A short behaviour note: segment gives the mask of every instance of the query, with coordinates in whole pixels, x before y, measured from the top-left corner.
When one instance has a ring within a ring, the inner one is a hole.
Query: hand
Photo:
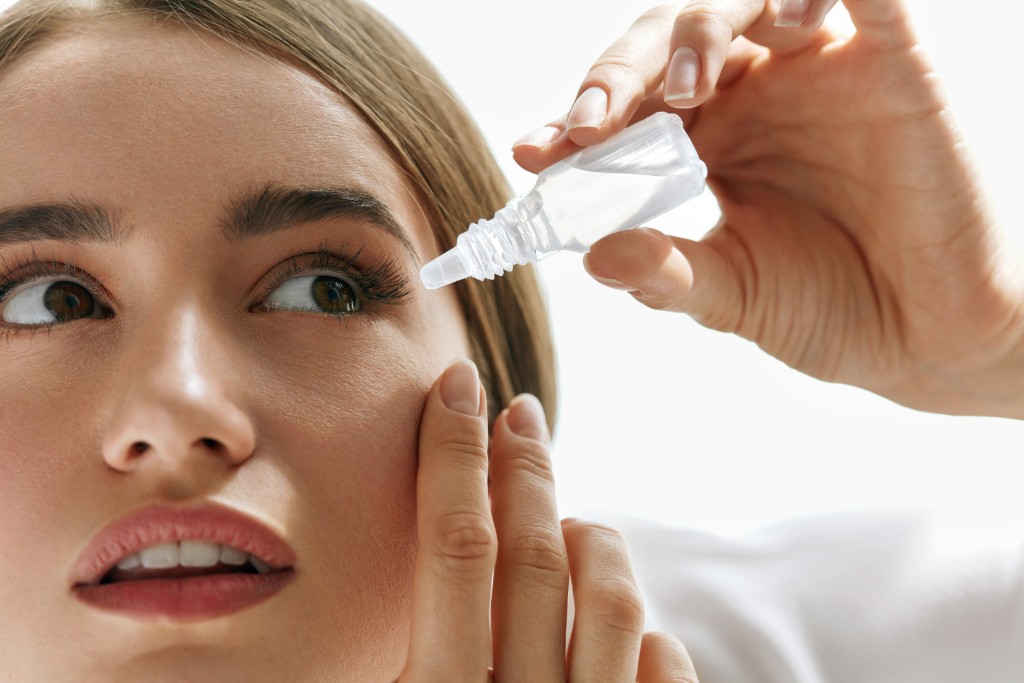
[[[414,571],[411,635],[407,662],[399,680],[403,683],[483,683],[488,680],[488,663],[493,657],[493,680],[499,682],[643,683],[698,681],[682,643],[665,633],[643,633],[643,608],[622,537],[612,529],[570,519],[559,524],[543,411],[533,396],[518,397],[494,421],[489,468],[485,397],[473,364],[460,360],[447,368],[428,396],[420,432],[420,459],[417,483],[418,545]],[[565,645],[568,588],[571,575],[576,612],[568,654]]]
[[[593,65],[568,116],[516,144],[514,157],[533,173],[657,110],[677,110],[709,171],[708,183],[720,203],[722,218],[701,241],[670,237],[649,229],[617,233],[597,242],[584,260],[591,275],[607,284],[625,289],[652,308],[687,312],[708,328],[740,334],[793,367],[821,379],[861,386],[910,407],[939,412],[1024,417],[1024,295],[1015,255],[1010,254],[988,210],[935,77],[917,43],[901,0],[845,0],[858,33],[847,39],[820,25],[836,0],[790,0],[780,14],[783,24],[799,24],[800,13],[790,8],[811,7],[801,28],[778,27],[772,4],[761,0],[708,0],[682,9],[658,8],[643,16]]]

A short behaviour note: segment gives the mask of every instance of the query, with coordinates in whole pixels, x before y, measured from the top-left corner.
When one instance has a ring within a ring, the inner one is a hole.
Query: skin
[[[227,198],[270,181],[296,185],[353,187],[378,195],[408,233],[422,263],[436,254],[432,234],[411,190],[378,139],[339,96],[291,66],[243,52],[216,37],[180,27],[120,18],[72,26],[31,51],[0,75],[1,207],[73,197],[115,207],[133,234],[120,243],[42,241],[0,247],[0,262],[9,266],[30,257],[75,266],[75,271],[16,286],[0,306],[0,320],[45,279],[80,281],[112,315],[59,322],[45,331],[1,321],[0,392],[0,548],[18,548],[0,563],[0,672],[11,681],[182,680],[255,681],[484,681],[491,661],[500,681],[697,681],[684,647],[669,634],[643,633],[643,608],[622,537],[616,531],[577,520],[558,521],[542,407],[526,395],[501,412],[489,435],[482,389],[473,364],[449,359],[468,353],[467,332],[452,289],[424,290],[417,277],[418,264],[395,237],[358,219],[320,221],[240,242],[228,242],[217,226]],[[97,610],[74,599],[67,585],[67,570],[92,536],[108,523],[150,502],[185,503],[211,499],[247,512],[286,537],[298,555],[296,580],[271,600],[225,617],[184,623],[123,616]],[[339,320],[314,310],[256,310],[283,283],[274,278],[288,259],[323,245],[348,256],[361,247],[357,270],[392,258],[412,291],[400,305],[372,304]],[[577,609],[567,656],[565,634],[569,576]]]
[[[858,31],[849,38],[821,25],[836,0],[791,0],[782,6],[763,0],[710,0],[656,8],[643,16],[595,62],[567,115],[514,146],[515,160],[534,173],[658,110],[678,112],[709,171],[708,182],[723,213],[718,225],[698,242],[647,229],[616,233],[597,242],[583,262],[597,281],[626,291],[651,308],[684,312],[710,328],[743,336],[794,368],[821,379],[860,386],[905,405],[926,411],[1024,418],[1024,291],[1020,255],[1012,251],[989,209],[934,73],[916,40],[906,9],[899,0],[849,0],[844,3]],[[691,71],[671,62],[680,47],[692,48],[700,60],[695,84],[682,78]]]

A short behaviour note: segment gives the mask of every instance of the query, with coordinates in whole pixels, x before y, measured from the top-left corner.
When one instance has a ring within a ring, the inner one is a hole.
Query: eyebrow
[[[418,265],[419,257],[411,239],[384,202],[368,192],[352,188],[309,188],[268,183],[255,191],[248,191],[228,203],[224,216],[217,223],[227,241],[234,242],[269,234],[307,223],[330,219],[356,219],[382,229],[399,240]],[[43,240],[57,240],[69,242],[104,242],[123,245],[133,230],[120,219],[120,211],[71,197],[67,202],[26,205],[0,209],[0,246]]]

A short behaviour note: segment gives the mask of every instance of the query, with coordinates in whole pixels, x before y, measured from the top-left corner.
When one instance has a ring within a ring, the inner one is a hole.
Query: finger
[[[718,244],[714,243],[714,230],[700,242],[669,236],[650,228],[641,228],[612,234],[596,242],[584,258],[584,266],[591,276],[606,286],[627,291],[643,304],[656,309],[685,312],[703,325],[720,331],[735,332],[738,328],[744,312],[744,292],[739,270]]]
[[[524,135],[512,145],[513,159],[524,169],[533,173],[539,173],[549,166],[579,151],[583,148],[572,142],[564,133],[567,117],[563,116],[541,128]],[[720,86],[729,85],[741,76],[754,60],[764,56],[767,49],[741,37],[734,41],[718,82]],[[626,125],[631,125],[657,112],[669,110],[665,102],[662,84],[658,84],[656,88],[650,91]],[[686,129],[690,131],[701,110],[693,108],[671,109],[681,118]]]
[[[736,51],[730,49],[734,40],[748,30],[763,44],[779,49],[787,49],[806,44],[809,39],[793,32],[773,29],[775,13],[766,11],[764,0],[742,0],[738,2],[708,0],[694,3],[679,11],[670,6],[656,7],[638,18],[625,34],[608,48],[594,64],[583,81],[574,103],[565,117],[524,135],[513,144],[513,157],[524,169],[536,172],[585,146],[596,144],[638,119],[669,106],[689,108],[704,102],[711,94]],[[734,62],[733,74],[750,62],[751,51],[745,44]]]
[[[565,631],[569,577],[568,558],[557,511],[554,479],[547,444],[549,439],[542,406],[534,396],[526,394],[516,397],[495,421],[491,446],[491,502],[498,539],[498,552],[494,578],[492,606],[492,624],[495,678],[503,683],[537,682],[552,683],[565,680]]]
[[[675,636],[660,632],[648,632],[643,635],[638,670],[637,683],[698,683],[698,679],[692,662],[684,646]]]
[[[816,30],[822,26],[828,14],[837,3],[838,5],[839,0],[816,0],[812,5],[808,12],[803,24],[801,27],[804,31],[810,32]]]
[[[496,553],[496,539],[487,498],[487,434],[485,397],[475,365],[465,359],[457,359],[445,371],[428,394],[420,431],[417,488],[418,547],[414,565],[410,651],[402,681],[481,681],[488,666],[490,586]]]
[[[732,42],[742,36],[757,44],[779,53],[792,52],[824,39],[810,30],[785,30],[794,17],[794,11],[784,3],[777,14],[773,3],[762,0],[700,0],[688,4],[677,16],[671,38],[669,65],[665,79],[664,100],[673,107],[694,107],[707,100],[717,86],[731,51]],[[796,0],[800,16],[795,26],[809,26],[806,13],[813,9],[823,19],[834,0]]]
[[[605,139],[613,132],[624,128],[648,93],[659,86],[663,78],[666,66],[665,48],[669,40],[676,11],[672,6],[661,6],[646,12],[634,22],[624,35],[607,48],[590,69],[579,90],[575,101],[568,113],[566,127],[568,139],[579,145],[590,145]]]
[[[857,38],[878,50],[898,50],[912,48],[916,43],[916,39],[905,0],[844,0],[844,4],[857,30]]]
[[[613,683],[635,683],[644,623],[643,601],[633,575],[624,538],[617,531],[601,525],[574,520],[565,520],[562,526],[569,557],[576,612],[570,643],[568,669],[570,683],[587,683],[594,681]]]
[[[530,132],[524,135],[513,144],[513,159],[524,169],[533,173],[538,173],[548,166],[578,151],[582,148],[573,142],[564,134],[567,116],[563,116],[559,119],[551,122],[539,129]]]

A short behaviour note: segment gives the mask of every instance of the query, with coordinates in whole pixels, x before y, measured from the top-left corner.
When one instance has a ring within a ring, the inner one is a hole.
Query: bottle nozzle
[[[436,289],[463,279],[469,276],[470,272],[457,247],[455,247],[424,265],[420,272],[421,280],[428,289]]]

